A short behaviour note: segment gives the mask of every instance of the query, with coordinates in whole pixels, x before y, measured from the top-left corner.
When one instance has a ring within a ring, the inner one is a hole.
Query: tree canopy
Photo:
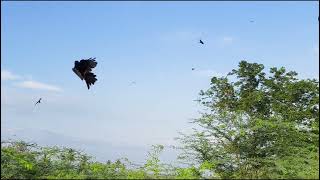
[[[184,134],[179,138],[183,144],[184,153],[179,157],[183,159],[196,159],[198,163],[211,162],[216,177],[227,178],[319,178],[319,88],[319,82],[314,79],[298,79],[295,71],[286,72],[284,67],[278,68],[274,67],[270,69],[269,73],[263,72],[264,66],[260,64],[240,61],[238,69],[234,69],[224,77],[212,77],[210,89],[201,91],[199,101],[205,108],[200,117],[192,122],[202,128],[195,129],[193,134],[189,135]]]

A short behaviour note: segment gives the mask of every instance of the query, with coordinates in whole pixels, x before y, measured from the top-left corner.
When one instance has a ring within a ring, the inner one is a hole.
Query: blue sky
[[[211,75],[223,75],[237,67],[239,61],[245,59],[251,62],[263,63],[267,68],[275,66],[297,71],[302,78],[316,78],[319,74],[319,55],[318,2],[1,2],[1,126],[8,129],[18,129],[29,128],[46,130],[69,136],[109,142],[113,144],[144,147],[159,143],[167,145],[176,143],[173,138],[178,136],[178,131],[187,132],[192,126],[187,122],[199,116],[200,106],[192,100],[197,99],[199,90],[208,88]],[[84,83],[71,70],[76,59],[96,57],[99,65],[93,70],[99,79],[89,91]],[[33,104],[40,96],[44,102],[34,109]],[[204,41],[204,46],[198,43],[200,38]],[[129,85],[134,80],[136,85]],[[196,70],[190,71],[193,66]]]

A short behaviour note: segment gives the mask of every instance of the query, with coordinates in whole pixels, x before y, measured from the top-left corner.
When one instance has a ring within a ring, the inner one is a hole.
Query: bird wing
[[[97,64],[97,62],[93,59],[92,58],[85,60],[81,60],[80,62],[79,69],[78,69],[83,76],[87,73],[92,71],[92,68],[95,68]]]
[[[95,75],[92,72],[92,68],[95,68],[97,65],[97,61],[96,63],[95,58],[90,58],[88,59],[83,59],[79,61],[81,62],[75,62],[75,67],[71,70],[75,71],[73,72],[78,75],[78,76],[81,80],[85,80],[88,88],[89,90],[90,86],[90,85],[94,84],[97,80]]]
[[[90,68],[95,68],[97,65],[97,61],[96,63],[95,58],[91,58],[87,60]]]
[[[91,84],[92,86],[97,80],[96,75],[90,72],[88,74],[87,72],[84,78],[86,82],[88,89],[89,89]]]
[[[82,81],[84,78],[79,71],[80,70],[75,69],[77,68],[72,68],[73,71]]]

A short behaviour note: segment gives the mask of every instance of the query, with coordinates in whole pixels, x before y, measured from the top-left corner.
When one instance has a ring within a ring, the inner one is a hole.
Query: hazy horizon
[[[200,90],[206,90],[210,84],[210,77],[224,75],[238,66],[239,61],[243,60],[264,64],[266,72],[271,67],[281,67],[298,72],[300,78],[319,78],[319,55],[318,2],[153,2],[109,2],[1,2],[1,126],[6,132],[11,129],[29,129],[42,130],[77,139],[110,143],[115,146],[132,147],[147,149],[153,144],[162,144],[168,146],[177,144],[174,138],[179,136],[178,132],[189,132],[192,127],[189,121],[200,116],[199,112],[204,109],[195,101]],[[93,71],[97,76],[98,81],[88,90],[85,84],[71,71],[75,60],[96,57],[98,64]],[[34,103],[41,97],[43,101],[34,108]],[[203,45],[199,43],[200,38],[204,41]]]

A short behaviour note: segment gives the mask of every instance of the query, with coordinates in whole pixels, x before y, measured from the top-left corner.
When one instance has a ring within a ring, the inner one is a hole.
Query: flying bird
[[[86,80],[85,81],[87,85],[88,89],[89,89],[91,84],[92,86],[97,80],[96,75],[92,73],[92,68],[95,68],[97,65],[97,61],[96,63],[95,58],[90,58],[88,59],[83,59],[79,61],[75,61],[74,66],[74,68],[72,68],[73,72],[82,80]]]
[[[192,71],[196,69],[194,68],[192,68]]]
[[[204,44],[204,42],[200,39],[199,43]]]
[[[135,85],[136,83],[137,82],[133,81],[129,84],[131,85]]]
[[[251,23],[255,22],[253,21],[255,20],[250,20]]]
[[[41,103],[41,99],[43,98],[41,98],[35,103],[35,107],[38,103],[40,104]]]

